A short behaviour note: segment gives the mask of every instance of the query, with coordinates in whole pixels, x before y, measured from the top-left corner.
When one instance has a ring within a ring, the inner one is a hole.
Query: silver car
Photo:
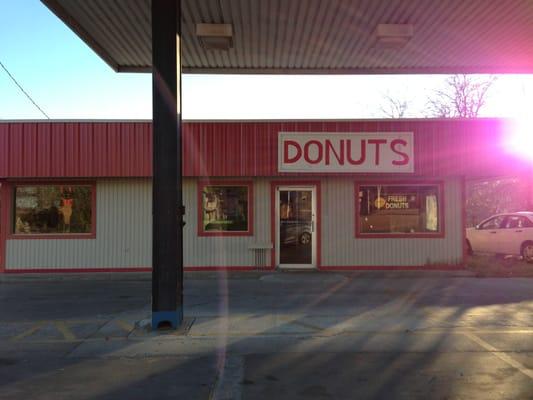
[[[475,253],[473,252],[511,255],[522,256],[528,263],[533,263],[533,212],[517,212],[513,213],[498,214],[483,221],[475,227],[466,229],[467,246],[470,253]]]
[[[310,245],[312,238],[312,222],[304,220],[305,221],[297,220],[285,220],[287,221],[282,221],[280,229],[280,240],[282,244],[293,244]]]

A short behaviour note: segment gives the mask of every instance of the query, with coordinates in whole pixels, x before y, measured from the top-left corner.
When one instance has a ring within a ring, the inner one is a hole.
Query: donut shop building
[[[324,270],[379,269],[451,269],[463,267],[465,250],[465,179],[526,173],[526,168],[503,150],[501,144],[506,132],[506,121],[493,119],[465,120],[414,120],[185,122],[183,128],[183,196],[185,208],[184,247],[184,270],[227,270],[312,269]],[[142,271],[151,269],[152,177],[152,130],[150,122],[96,121],[19,122],[0,122],[0,271],[4,273],[34,272]]]

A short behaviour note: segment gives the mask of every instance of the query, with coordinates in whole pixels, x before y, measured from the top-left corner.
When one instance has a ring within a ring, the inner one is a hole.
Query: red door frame
[[[0,273],[5,272],[6,266],[5,267],[6,259],[6,245],[7,237],[9,233],[10,223],[10,216],[11,200],[10,196],[11,190],[11,186],[8,182],[4,181],[0,181]]]
[[[276,217],[276,189],[280,186],[314,186],[316,189],[316,232],[317,236],[316,241],[316,266],[317,270],[321,270],[321,182],[314,180],[278,180],[276,181],[271,181],[271,239],[272,243],[271,258],[271,269],[275,271],[276,265],[276,228],[277,224]]]

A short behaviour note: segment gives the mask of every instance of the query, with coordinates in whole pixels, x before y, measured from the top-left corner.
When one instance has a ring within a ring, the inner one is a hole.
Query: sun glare
[[[533,117],[527,117],[514,120],[510,127],[506,140],[505,146],[507,150],[519,156],[533,161]]]

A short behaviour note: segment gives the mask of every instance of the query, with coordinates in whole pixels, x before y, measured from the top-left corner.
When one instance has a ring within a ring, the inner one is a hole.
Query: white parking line
[[[54,322],[54,324],[58,331],[62,332],[61,333],[67,341],[72,341],[76,340],[76,338],[72,331],[70,329],[65,322],[61,321],[58,321]]]
[[[469,332],[463,332],[463,336],[464,335],[497,357],[522,373],[528,377],[533,380],[533,371],[525,366],[519,362],[515,360],[505,353],[499,350],[487,342],[480,338],[474,334]]]
[[[226,355],[226,357],[219,367],[215,384],[209,396],[209,400],[238,400],[242,399],[242,383],[244,379],[244,358],[240,356],[230,355]]]
[[[134,325],[128,322],[121,320],[113,320],[114,323],[125,331],[129,333],[130,332],[134,329]]]
[[[18,341],[28,336],[30,336],[32,335],[44,325],[44,322],[39,322],[41,323],[37,323],[27,330],[12,338],[11,340],[16,341]]]

